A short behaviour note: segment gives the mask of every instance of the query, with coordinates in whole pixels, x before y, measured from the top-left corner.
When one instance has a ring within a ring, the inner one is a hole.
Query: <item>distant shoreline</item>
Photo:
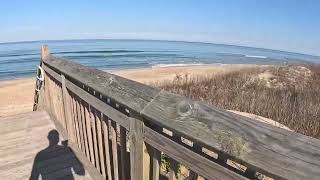
[[[203,69],[209,69],[213,67],[225,67],[223,66],[230,67],[247,67],[266,66],[271,66],[267,64],[229,64],[217,63],[207,64],[200,63],[196,64],[158,64],[153,66],[147,67],[128,68],[110,69],[99,69],[105,72],[118,74],[119,73],[121,74],[127,72],[137,72],[155,70],[162,69],[166,69],[168,68],[173,70],[175,68],[182,69],[180,68],[185,68],[187,69],[182,72],[186,72],[186,70],[190,70],[194,68],[198,70]],[[31,79],[35,79],[36,77],[36,71],[33,75],[20,77],[4,79],[0,79],[0,84],[1,82],[19,80]]]
[[[79,38],[81,39],[51,39],[43,40],[45,39],[34,40],[16,41],[0,42],[0,45],[5,44],[25,43],[31,43],[44,42],[42,43],[51,42],[71,41],[119,41],[153,41],[168,42],[172,42],[191,43],[207,44],[216,45],[221,45],[233,47],[238,47],[254,49],[261,49],[269,51],[275,51],[287,53],[292,53],[301,55],[305,55],[312,56],[320,58],[320,55],[316,55],[307,53],[297,52],[288,50],[276,49],[269,48],[263,47],[257,47],[245,45],[236,44],[220,43],[213,42],[197,41],[178,40],[174,40],[154,39],[147,39],[127,38],[122,39],[114,38],[103,38],[83,39]]]
[[[109,71],[125,70],[134,68],[135,69],[154,67],[185,66],[195,65],[224,64],[261,64],[266,65],[299,63],[301,64],[320,63],[320,57],[313,56],[258,48],[253,48],[216,44],[197,43],[174,41],[123,40],[80,40],[74,41],[49,41],[45,42],[39,41],[18,43],[0,44],[0,79],[4,80],[26,78],[36,75],[36,68],[40,60],[40,47],[44,44],[48,45],[51,53],[64,59],[73,61],[84,65]]]

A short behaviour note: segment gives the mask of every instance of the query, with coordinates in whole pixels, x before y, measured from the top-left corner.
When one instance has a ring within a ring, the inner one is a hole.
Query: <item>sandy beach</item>
[[[206,75],[214,75],[218,74],[225,73],[246,68],[257,66],[257,65],[228,64],[227,64],[213,64],[215,65],[197,66],[169,67],[143,68],[145,69],[132,69],[128,70],[112,71],[114,74],[137,81],[143,83],[151,83],[156,81],[169,80],[173,79],[177,74],[187,74],[191,76]],[[25,79],[14,80],[4,81],[0,81],[0,117],[2,117],[22,113],[32,111],[33,100],[34,96],[35,78],[27,78]]]
[[[32,111],[35,83],[35,78],[29,78],[27,79],[23,79],[8,81],[0,81],[0,117],[12,115]]]

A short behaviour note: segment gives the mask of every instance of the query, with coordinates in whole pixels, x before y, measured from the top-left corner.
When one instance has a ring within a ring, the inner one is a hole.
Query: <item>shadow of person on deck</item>
[[[85,171],[81,163],[76,157],[72,151],[70,147],[68,147],[68,141],[62,141],[62,145],[58,145],[59,141],[59,134],[57,130],[51,130],[48,134],[49,146],[37,153],[36,157],[35,157],[31,173],[30,180],[38,180],[41,174],[42,180],[57,179],[74,180],[72,169],[76,174],[81,175],[85,175]]]

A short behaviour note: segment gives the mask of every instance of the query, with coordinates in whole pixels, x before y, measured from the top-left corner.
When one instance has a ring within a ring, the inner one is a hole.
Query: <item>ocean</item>
[[[296,53],[266,49],[207,43],[200,43],[173,41],[139,40],[61,40],[57,41],[41,41],[8,43],[0,43],[0,80],[4,80],[35,76],[36,71],[40,58],[40,47],[45,44],[49,46],[50,52],[56,56],[62,57],[85,65],[107,71],[122,69],[142,68],[151,67],[162,67],[192,65],[219,64],[276,64],[299,63],[320,63],[320,57]]]

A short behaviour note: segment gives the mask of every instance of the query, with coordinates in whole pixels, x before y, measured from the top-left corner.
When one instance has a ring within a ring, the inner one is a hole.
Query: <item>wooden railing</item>
[[[170,179],[176,179],[184,177],[191,179],[265,179],[269,178],[278,179],[320,179],[320,140],[278,128],[207,105],[202,102],[196,102],[181,96],[148,86],[111,74],[58,58],[50,55],[45,45],[42,50],[41,66],[43,70],[44,82],[39,83],[41,87],[36,99],[35,110],[43,109],[48,112],[58,128],[70,141],[70,145],[86,166],[92,173],[94,178],[121,179],[125,180],[130,179],[136,180],[149,179],[158,180],[160,176],[166,176]],[[165,174],[165,167],[170,169]]]

